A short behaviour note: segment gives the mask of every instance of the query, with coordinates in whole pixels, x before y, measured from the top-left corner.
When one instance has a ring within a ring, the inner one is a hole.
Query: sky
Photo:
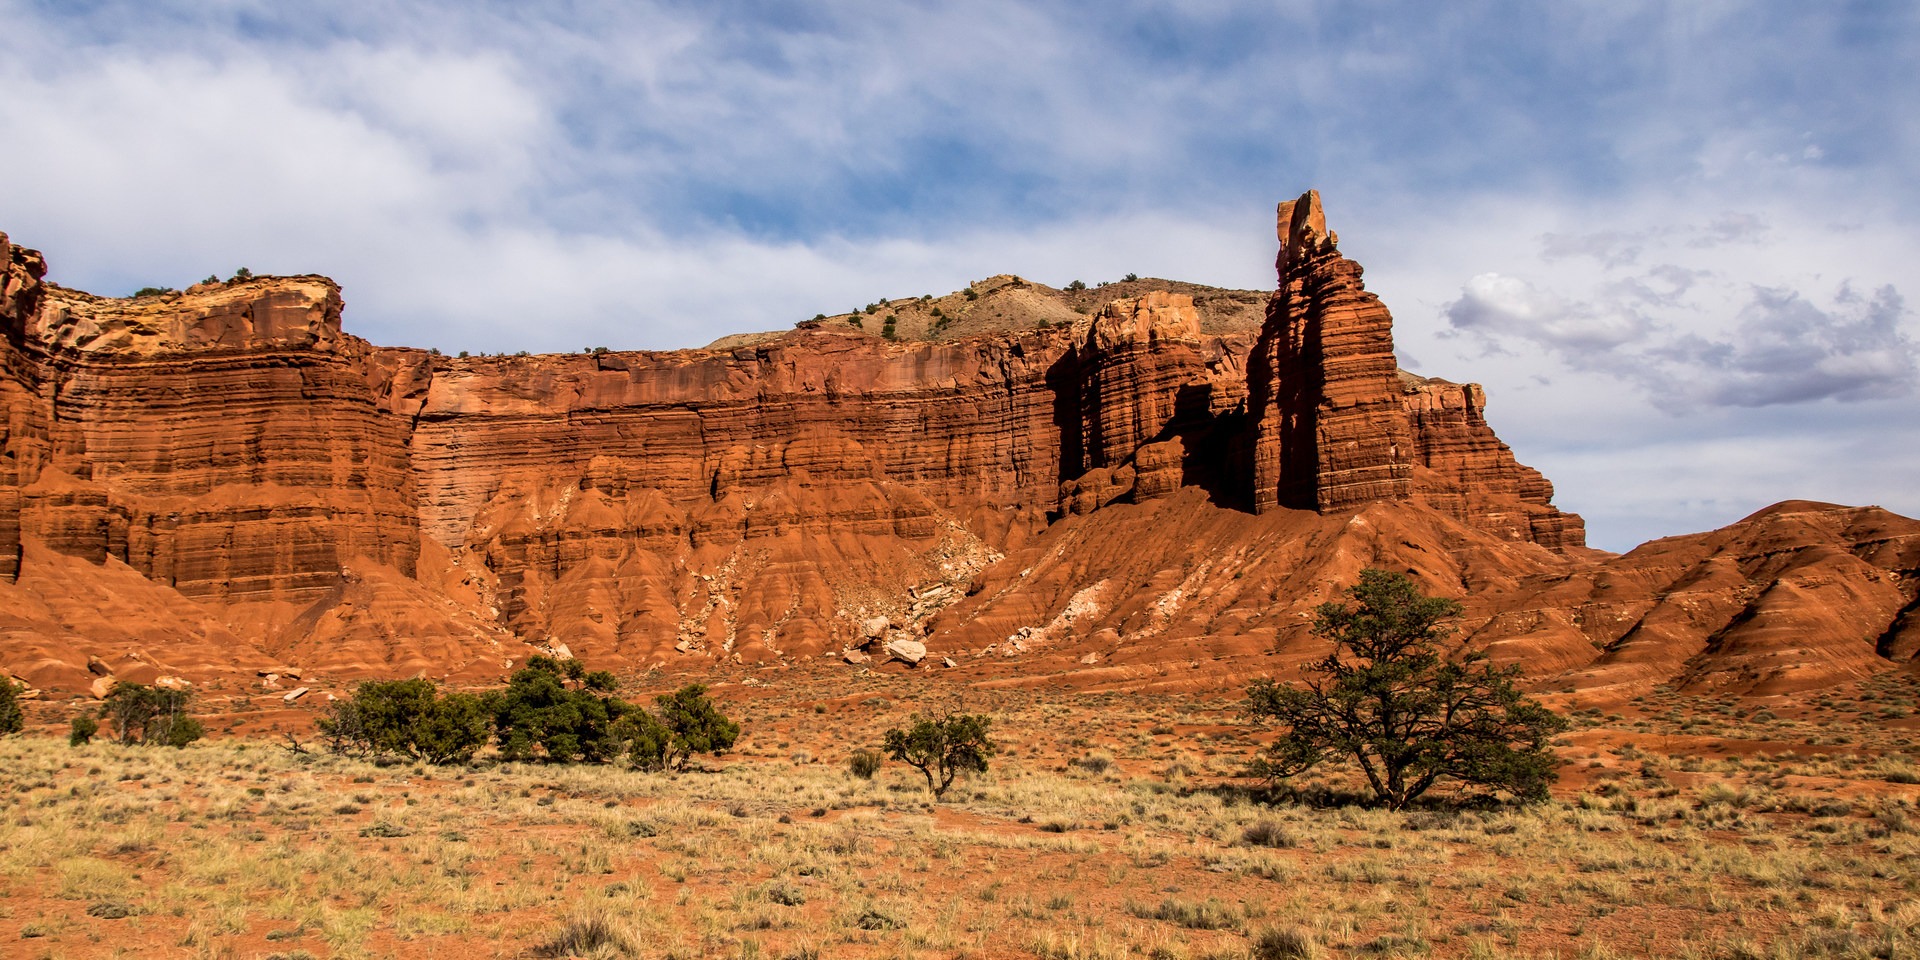
[[[1720,526],[1784,498],[1876,505],[1920,517],[1920,278],[1920,6],[1907,2],[1239,2],[530,2],[0,1],[0,231],[47,254],[53,281],[110,296],[232,273],[327,274],[343,284],[347,329],[376,343],[483,352],[678,348],[1010,272],[1055,285],[1145,275],[1250,289],[1273,287],[1274,204],[1316,187],[1345,251],[1393,311],[1402,365],[1424,375],[1486,384],[1489,422],[1608,550]]]

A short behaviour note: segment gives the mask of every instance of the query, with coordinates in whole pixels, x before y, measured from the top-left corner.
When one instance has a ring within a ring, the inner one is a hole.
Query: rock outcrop
[[[330,589],[347,559],[361,556],[412,573],[418,549],[417,522],[407,455],[408,424],[382,405],[363,342],[340,334],[341,299],[336,285],[322,278],[301,277],[203,285],[185,293],[116,301],[57,288],[48,291],[27,333],[26,352],[36,363],[35,387],[46,415],[45,450],[24,474],[19,516],[23,531],[60,552],[98,563],[110,557],[191,597],[223,601],[309,602]]]
[[[1584,522],[1576,515],[1563,513],[1552,505],[1553,486],[1540,472],[1517,462],[1510,448],[1494,434],[1484,417],[1486,398],[1480,385],[1423,378],[1401,371],[1402,400],[1413,439],[1412,498],[1469,524],[1512,541],[1534,542],[1561,551],[1585,546]]]
[[[39,254],[0,243],[0,666],[53,693],[90,690],[89,656],[120,678],[176,676],[198,683],[293,675],[316,691],[345,677],[419,675],[486,681],[540,650],[629,671],[833,657],[876,670],[990,651],[1012,681],[1048,670],[1130,685],[1220,686],[1317,655],[1305,615],[1369,565],[1406,569],[1468,601],[1473,641],[1584,686],[1670,682],[1743,689],[1794,688],[1881,670],[1915,655],[1915,562],[1904,518],[1789,508],[1722,532],[1610,558],[1584,549],[1580,518],[1555,509],[1547,479],[1519,463],[1486,423],[1480,387],[1404,375],[1394,359],[1390,315],[1340,252],[1313,192],[1280,207],[1279,285],[1256,335],[1237,292],[1202,311],[1203,288],[1145,289],[1133,280],[1099,306],[1007,276],[967,296],[897,303],[928,339],[896,340],[842,318],[699,350],[469,358],[373,347],[341,330],[341,292],[323,277],[260,278],[132,299],[98,298],[48,284]],[[1019,314],[1014,331],[942,338],[961,308],[961,326],[986,328],[995,310]],[[1172,677],[1171,663],[1217,665]]]
[[[1389,311],[1361,282],[1361,267],[1339,254],[1337,235],[1328,230],[1317,192],[1310,192],[1278,207],[1279,281],[1253,362],[1253,415],[1256,424],[1253,507],[1259,513],[1279,507],[1335,511],[1370,502],[1407,500],[1412,494],[1412,435],[1401,400]]]

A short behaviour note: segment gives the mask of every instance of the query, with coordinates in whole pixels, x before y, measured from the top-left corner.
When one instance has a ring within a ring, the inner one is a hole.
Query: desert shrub
[[[1083,281],[1076,279],[1068,284],[1066,290],[1076,292],[1087,290],[1087,286]]]
[[[8,678],[0,675],[0,735],[10,734],[20,732],[24,727],[24,713],[20,704],[20,696],[25,690]]]
[[[436,699],[427,714],[416,723],[413,744],[416,757],[435,764],[464,763],[490,740],[492,708],[488,697],[464,692],[450,692]]]
[[[669,733],[665,757],[665,766],[678,769],[694,753],[720,754],[732,748],[740,733],[740,725],[726,717],[706,694],[707,686],[695,683],[687,685],[674,692],[656,697],[660,722]]]
[[[637,955],[637,947],[629,930],[609,916],[598,912],[591,912],[570,920],[548,941],[535,947],[530,955],[537,958],[588,957],[628,957]]]
[[[431,681],[421,678],[406,680],[362,682],[350,698],[336,702],[317,725],[328,748],[334,752],[377,759],[396,755],[438,764],[465,762],[488,742],[493,711],[487,697],[458,691],[442,695]]]
[[[1319,945],[1311,931],[1300,927],[1263,928],[1252,936],[1251,957],[1255,960],[1306,960],[1320,955]]]
[[[1441,622],[1461,613],[1457,601],[1425,596],[1406,575],[1370,568],[1344,593],[1354,602],[1332,601],[1317,607],[1313,633],[1336,644],[1333,653],[1307,668],[1309,679],[1301,686],[1285,686],[1263,678],[1249,686],[1248,714],[1256,720],[1274,719],[1286,727],[1255,767],[1278,779],[1293,776],[1328,760],[1350,761],[1360,768],[1379,803],[1397,811],[1440,781],[1450,780],[1505,793],[1522,802],[1543,801],[1557,771],[1549,740],[1567,728],[1566,721],[1516,689],[1519,667],[1494,668],[1481,652],[1444,653],[1441,644],[1448,632]]]
[[[883,748],[890,758],[904,761],[921,770],[937,800],[943,798],[956,776],[963,771],[984,772],[996,748],[989,736],[991,718],[985,715],[951,714],[936,716],[922,714],[910,729],[891,729],[884,734]]]
[[[1095,774],[1102,774],[1111,769],[1114,763],[1114,758],[1108,753],[1096,751],[1070,761],[1071,765]]]
[[[252,271],[248,268],[243,266],[238,269],[234,274],[232,278],[233,282],[249,280],[253,277]]]
[[[884,757],[879,751],[863,748],[854,751],[849,757],[848,768],[853,775],[862,779],[872,779],[881,767],[884,761]]]
[[[626,757],[634,767],[646,770],[662,770],[667,766],[672,738],[672,731],[652,715],[642,710],[633,710],[622,715],[613,726],[613,738],[618,745],[616,753]]]
[[[77,747],[89,744],[98,731],[99,723],[94,717],[87,715],[80,715],[72,718],[70,724],[69,746]]]
[[[1243,832],[1242,839],[1247,845],[1274,848],[1293,848],[1300,845],[1300,839],[1279,822],[1271,820],[1260,820],[1246,827]]]
[[[204,736],[204,727],[186,712],[192,696],[190,691],[121,681],[106,696],[100,715],[111,724],[116,739],[122,744],[165,745],[180,748]]]
[[[152,286],[145,286],[134,292],[131,296],[134,298],[139,298],[172,294],[178,292],[174,288],[162,286],[158,287]]]
[[[609,671],[587,671],[581,661],[536,656],[510,677],[507,689],[494,702],[494,721],[502,756],[510,760],[525,760],[540,756],[555,762],[603,762],[617,755],[623,746],[614,735],[614,723],[634,709],[632,705],[611,695],[619,683]]]
[[[1129,902],[1126,907],[1127,911],[1138,917],[1173,923],[1190,929],[1207,930],[1236,929],[1241,922],[1241,915],[1229,905],[1215,898],[1199,901],[1185,901],[1167,897],[1155,906]]]

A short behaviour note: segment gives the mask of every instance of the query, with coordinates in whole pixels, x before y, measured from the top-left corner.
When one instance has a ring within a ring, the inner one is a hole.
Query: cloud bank
[[[1909,171],[1920,142],[1920,13],[1906,5],[1494,3],[1116,2],[618,4],[0,1],[0,229],[47,252],[57,281],[107,294],[232,272],[327,273],[344,284],[350,328],[376,342],[486,351],[683,347],[892,296],[947,291],[1000,271],[1060,284],[1136,273],[1242,287],[1271,285],[1273,203],[1317,186],[1351,254],[1396,313],[1401,346],[1428,373],[1486,381],[1501,435],[1559,483],[1563,505],[1587,514],[1597,543],[1620,548],[1647,534],[1714,526],[1787,495],[1876,502],[1920,514],[1911,478],[1920,447],[1911,266],[1920,254],[1920,193]],[[1726,453],[1731,443],[1779,456],[1777,470]]]

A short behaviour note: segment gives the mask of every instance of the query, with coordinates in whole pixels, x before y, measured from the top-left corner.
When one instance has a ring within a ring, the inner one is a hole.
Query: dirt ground
[[[31,703],[32,730],[0,741],[0,957],[464,957],[987,958],[1229,960],[1287,957],[1917,956],[1920,952],[1920,770],[1915,764],[1916,683],[1895,675],[1811,698],[1703,699],[1662,691],[1611,701],[1553,696],[1575,727],[1560,739],[1561,779],[1552,802],[1523,810],[1426,808],[1401,813],[1277,800],[1241,773],[1266,734],[1243,721],[1235,694],[1091,693],[968,685],[926,673],[818,667],[727,676],[712,692],[745,730],[736,750],[677,776],[607,766],[379,764],[323,753],[309,734],[323,695],[288,706],[276,695],[206,691],[208,739],[182,750],[65,743],[66,719],[86,702]],[[1001,754],[935,804],[916,770],[891,761],[870,781],[849,773],[848,756],[925,708],[990,713]],[[638,701],[685,678],[647,677],[625,692]],[[1302,787],[1335,794],[1356,784],[1332,771]]]

